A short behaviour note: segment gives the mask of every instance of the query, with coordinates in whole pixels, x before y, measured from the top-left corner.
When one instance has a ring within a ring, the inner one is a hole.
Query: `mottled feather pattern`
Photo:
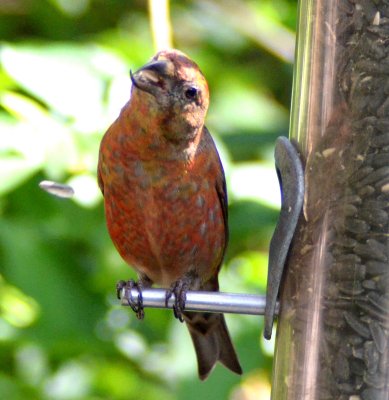
[[[111,238],[124,260],[149,282],[168,288],[180,281],[187,283],[189,289],[218,291],[217,276],[222,262],[228,238],[227,197],[224,173],[216,147],[204,123],[209,101],[207,83],[197,65],[182,53],[174,50],[159,52],[149,63],[132,75],[133,85],[130,100],[123,108],[118,118],[107,131],[101,143],[98,170],[99,185],[104,195],[107,225]],[[205,379],[218,360],[235,372],[241,373],[241,369],[227,331],[223,316],[219,314],[210,317],[207,313],[184,313],[197,352],[200,378]]]

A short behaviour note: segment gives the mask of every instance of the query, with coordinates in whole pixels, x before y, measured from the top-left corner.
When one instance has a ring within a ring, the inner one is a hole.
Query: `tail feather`
[[[195,349],[197,355],[199,376],[201,380],[205,380],[213,369],[217,361],[221,362],[225,367],[238,374],[242,374],[242,370],[233,345],[230,338],[223,314],[201,313],[184,312],[184,318],[189,330]]]

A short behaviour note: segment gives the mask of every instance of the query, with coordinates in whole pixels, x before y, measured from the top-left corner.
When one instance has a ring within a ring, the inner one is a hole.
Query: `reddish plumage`
[[[221,265],[228,237],[227,216],[227,200],[224,173],[215,145],[204,123],[209,101],[207,82],[196,64],[176,49],[158,52],[152,60],[132,76],[133,85],[130,99],[105,135],[101,143],[98,169],[99,185],[104,195],[107,224],[110,235],[117,249],[125,261],[136,270],[143,284],[155,283],[164,287],[172,287],[177,283],[184,283],[192,290],[218,290],[217,276]],[[189,328],[198,358],[200,379],[205,379],[218,359],[235,373],[242,372],[227,331],[223,315],[217,314],[183,312],[183,317]]]

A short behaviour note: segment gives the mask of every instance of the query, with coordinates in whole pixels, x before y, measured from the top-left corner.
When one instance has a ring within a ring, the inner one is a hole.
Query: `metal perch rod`
[[[190,311],[200,311],[220,313],[229,313],[255,315],[263,315],[265,310],[266,298],[258,295],[199,291],[187,291],[185,310]],[[142,295],[144,308],[166,308],[165,303],[166,289],[142,289]],[[136,300],[139,293],[136,288],[131,289],[127,288],[123,288],[120,294],[121,302],[122,306],[129,306],[131,297]],[[168,301],[168,308],[172,308],[175,300],[174,293]],[[278,313],[278,303],[275,311]]]

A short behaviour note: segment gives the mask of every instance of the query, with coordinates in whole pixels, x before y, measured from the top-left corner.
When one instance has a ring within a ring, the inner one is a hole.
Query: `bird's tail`
[[[242,374],[242,370],[235,350],[230,338],[223,314],[184,312],[184,318],[189,330],[195,349],[197,355],[199,376],[201,380],[205,380],[214,367],[217,361],[219,361],[230,370],[238,374]]]

